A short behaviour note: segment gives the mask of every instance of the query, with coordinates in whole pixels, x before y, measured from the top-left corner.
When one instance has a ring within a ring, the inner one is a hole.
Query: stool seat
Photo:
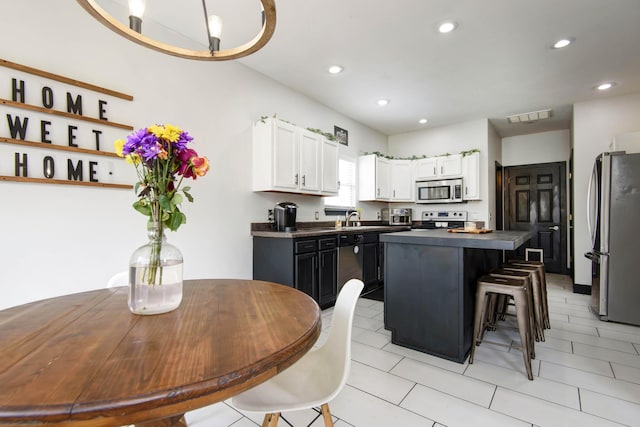
[[[516,310],[516,315],[521,343],[521,347],[528,379],[533,381],[533,376],[531,366],[531,359],[535,356],[532,346],[533,341],[531,325],[530,326],[531,312],[530,297],[526,280],[511,278],[506,278],[486,275],[479,278],[477,282],[476,301],[474,317],[474,327],[473,342],[469,359],[469,363],[472,364],[476,346],[478,346],[482,340],[484,331],[486,327],[486,312],[491,294],[504,295],[508,295],[514,299]]]

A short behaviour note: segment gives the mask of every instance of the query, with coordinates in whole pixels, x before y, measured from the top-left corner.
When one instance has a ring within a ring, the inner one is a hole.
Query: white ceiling
[[[322,0],[276,0],[277,22],[275,35],[263,49],[240,62],[321,103],[387,135],[397,134],[488,117],[502,137],[558,129],[570,129],[573,103],[640,91],[640,0]],[[246,11],[247,16],[258,15],[259,2],[255,0],[208,0],[209,12],[225,7]],[[551,119],[531,124],[510,125],[505,118],[510,115],[549,108],[554,111]],[[222,40],[222,49],[232,46],[232,21],[223,18],[225,25]],[[440,34],[436,27],[444,20],[455,20],[459,27],[450,34]],[[566,49],[554,50],[550,46],[562,37],[572,37],[576,41]],[[605,81],[615,81],[618,85],[606,92],[594,91],[594,86]],[[334,63],[345,67],[343,74],[331,75],[325,70]],[[200,24],[179,24],[180,30],[202,26],[203,16],[198,15]],[[385,108],[375,103],[381,97],[391,101]],[[429,120],[424,126],[417,122],[423,117]],[[157,0],[147,0],[147,10]]]

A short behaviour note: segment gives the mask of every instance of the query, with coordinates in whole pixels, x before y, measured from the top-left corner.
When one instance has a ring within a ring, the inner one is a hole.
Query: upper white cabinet
[[[321,154],[323,137],[316,133],[301,129],[299,129],[299,148],[300,152],[299,159],[299,189],[304,192],[318,192],[320,188],[321,175],[320,175],[322,156]]]
[[[337,193],[338,182],[337,171],[338,165],[337,144],[327,144],[326,138],[321,135],[274,118],[269,118],[254,123],[253,134],[253,172],[252,187],[253,191],[279,191],[308,194],[325,195],[333,195]]]
[[[479,152],[473,152],[473,153],[466,155],[462,158],[463,192],[463,200],[480,200],[480,190],[479,185],[480,181],[479,176],[480,171],[479,166],[480,159]]]
[[[391,195],[390,188],[391,165],[389,160],[378,156],[374,154],[359,157],[358,162],[358,193],[360,201],[389,200]]]
[[[460,177],[462,174],[462,156],[459,154],[452,155],[426,158],[416,160],[416,177],[415,175],[416,180],[434,179],[443,178]]]
[[[359,157],[359,201],[371,201],[412,202],[414,182],[413,177],[413,162],[409,160],[391,160],[373,154]]]
[[[390,201],[400,201],[413,202],[414,183],[413,176],[413,162],[410,160],[391,160],[391,188]]]
[[[330,141],[323,137],[322,146],[322,186],[321,191],[325,194],[338,194],[339,190],[339,147],[338,143],[334,141]]]

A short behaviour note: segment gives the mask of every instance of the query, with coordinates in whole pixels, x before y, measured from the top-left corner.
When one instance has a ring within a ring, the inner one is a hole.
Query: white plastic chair
[[[107,284],[107,288],[109,288],[121,286],[126,286],[130,283],[128,282],[129,278],[129,272],[127,271],[123,271],[118,273],[117,273],[110,278]]]
[[[363,288],[363,282],[357,279],[351,279],[341,289],[334,308],[331,324],[326,342],[320,347],[311,350],[290,367],[263,383],[232,398],[231,403],[238,409],[245,411],[266,413],[262,427],[277,427],[280,412],[308,409],[320,406],[326,427],[334,426],[328,404],[343,388],[348,378],[351,362],[351,332],[356,303]]]

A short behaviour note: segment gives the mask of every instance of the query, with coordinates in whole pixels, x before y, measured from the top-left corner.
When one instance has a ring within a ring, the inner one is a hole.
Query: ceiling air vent
[[[510,124],[525,123],[531,123],[540,120],[549,119],[552,115],[552,109],[543,110],[525,113],[521,113],[509,116],[507,118]]]

